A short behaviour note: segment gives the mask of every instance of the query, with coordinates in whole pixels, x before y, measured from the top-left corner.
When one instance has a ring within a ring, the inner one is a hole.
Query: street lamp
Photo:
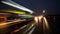
[[[43,13],[45,13],[45,10],[43,10]]]

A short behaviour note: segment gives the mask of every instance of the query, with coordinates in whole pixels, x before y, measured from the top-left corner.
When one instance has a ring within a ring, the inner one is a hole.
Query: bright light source
[[[9,23],[1,23],[0,26],[8,24]]]
[[[43,17],[44,16],[39,16],[39,22],[41,22],[41,20]]]
[[[43,13],[45,13],[45,10],[43,10]]]
[[[49,28],[48,23],[46,18],[44,16],[43,20],[44,18],[45,25],[48,30]]]
[[[29,9],[18,4],[10,0],[6,0],[8,1],[2,1],[2,3],[9,5],[18,9],[25,11],[32,13],[33,13],[33,11]]]
[[[38,23],[38,17],[34,17],[35,22]]]

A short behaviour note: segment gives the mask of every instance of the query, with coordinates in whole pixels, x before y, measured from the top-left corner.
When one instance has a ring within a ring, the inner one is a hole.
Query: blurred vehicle
[[[29,19],[29,20],[33,18],[33,15],[28,12],[26,12],[18,10],[1,10],[2,13],[8,13],[8,15],[7,19],[9,20],[20,19],[25,19],[25,20]],[[9,16],[9,14],[10,14],[10,15]]]
[[[11,33],[13,30],[17,29],[29,23],[31,20],[33,20],[33,15],[32,14],[33,14],[33,11],[25,7],[24,7],[12,1],[12,0],[5,0],[0,2],[2,2],[2,4],[6,4],[7,6],[10,6],[14,8],[16,8],[15,10],[14,9],[3,9],[3,10],[0,10],[0,27],[4,28],[4,30],[0,28],[0,33],[4,34],[3,33]],[[2,24],[4,27],[1,26]],[[17,10],[17,9],[19,9]],[[9,31],[7,32],[7,31]],[[2,32],[4,32],[2,33]],[[5,27],[6,26],[6,27]]]
[[[11,0],[2,0],[1,3],[6,4],[8,6],[10,6],[19,10],[8,9],[6,10],[2,10],[2,12],[6,12],[11,14],[13,15],[9,15],[11,16],[7,18],[8,20],[17,19],[29,19],[33,18],[33,15],[31,14],[35,13],[31,10],[15,2]]]

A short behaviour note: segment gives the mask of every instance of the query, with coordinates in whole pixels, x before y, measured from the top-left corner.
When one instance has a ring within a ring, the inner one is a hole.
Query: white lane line
[[[32,34],[33,30],[34,32],[35,27],[33,28],[32,29],[28,34]]]
[[[25,32],[27,32],[32,28],[34,28],[32,27],[36,24],[32,24]]]
[[[25,25],[21,27],[22,28],[17,29],[10,33],[12,33],[17,32],[21,30],[22,29],[23,29],[28,25]]]

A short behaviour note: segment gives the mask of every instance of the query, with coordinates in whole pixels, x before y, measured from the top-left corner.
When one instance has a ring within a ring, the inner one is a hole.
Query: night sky
[[[12,0],[19,4],[28,8],[32,10],[38,14],[42,12],[44,10],[46,10],[46,14],[60,14],[60,4],[59,0]],[[11,6],[6,5],[2,3],[0,3],[0,9],[9,9],[10,8],[11,10]],[[14,9],[13,7],[12,9]],[[2,0],[0,0],[0,1],[1,1]]]

